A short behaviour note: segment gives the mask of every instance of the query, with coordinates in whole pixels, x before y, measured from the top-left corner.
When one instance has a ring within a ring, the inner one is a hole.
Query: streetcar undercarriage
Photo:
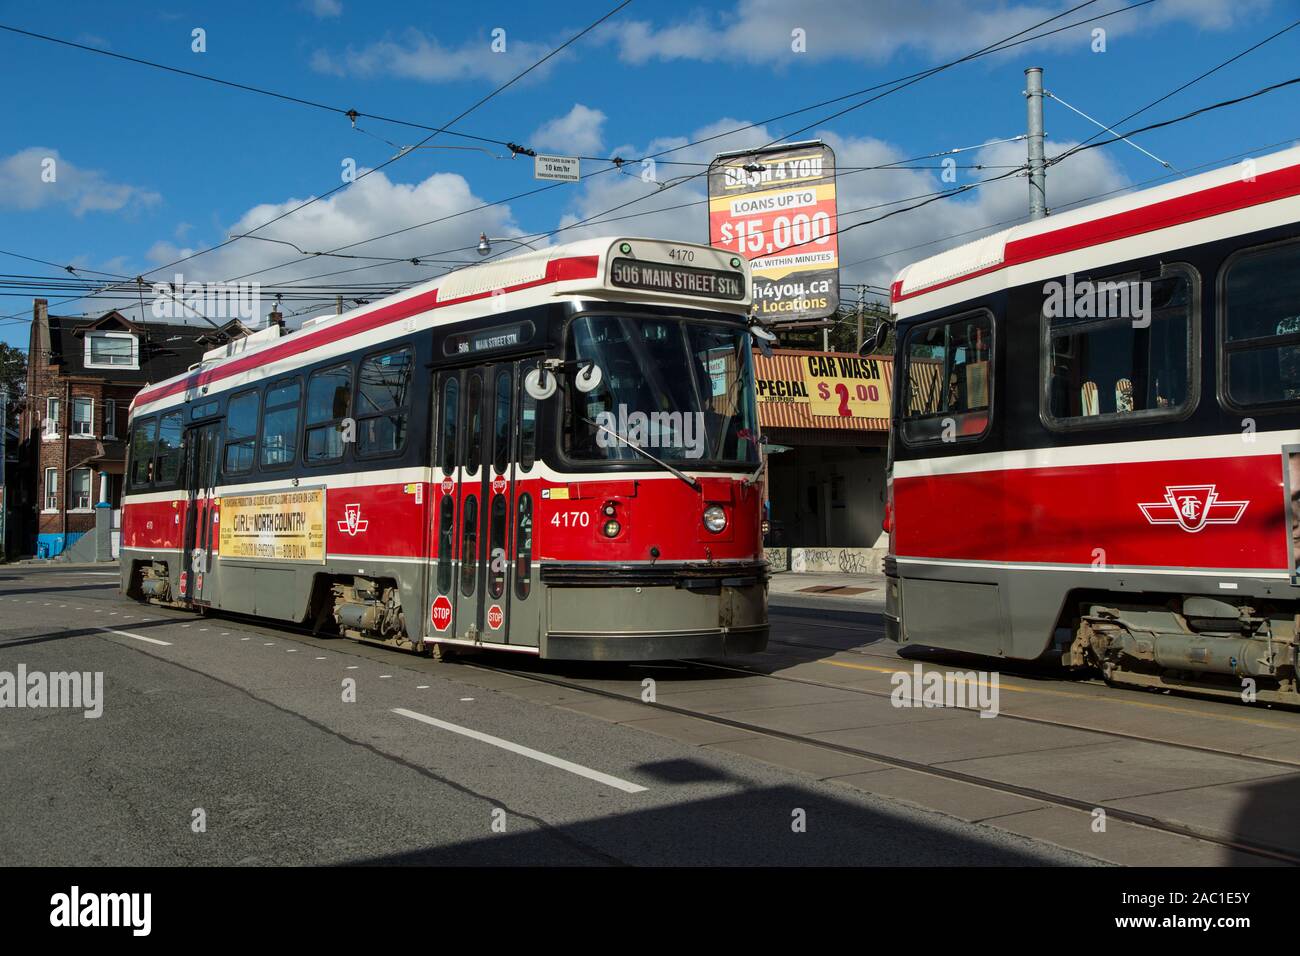
[[[1184,689],[1242,700],[1300,704],[1300,690],[1297,686],[1297,618],[1294,611],[1260,608],[1247,603],[1234,604],[1208,596],[1171,597],[1164,605],[1129,603],[1108,605],[1089,601],[1082,608],[1072,642],[1061,658],[1066,667],[1095,667],[1108,682],[1146,688]]]

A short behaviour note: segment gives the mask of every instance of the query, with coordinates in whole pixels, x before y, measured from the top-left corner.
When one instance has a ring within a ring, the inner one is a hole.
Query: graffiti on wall
[[[790,551],[790,570],[799,572],[861,574],[881,573],[885,550],[868,548],[795,548]]]

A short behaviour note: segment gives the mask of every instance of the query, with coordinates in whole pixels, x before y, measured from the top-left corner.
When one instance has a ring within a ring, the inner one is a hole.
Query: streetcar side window
[[[467,471],[471,473],[476,472],[482,463],[482,375],[475,371],[469,377],[468,391],[466,456],[463,463]]]
[[[181,473],[184,454],[183,427],[183,411],[178,411],[161,416],[157,439],[154,469],[155,482],[158,487],[174,486]]]
[[[309,465],[338,461],[344,456],[346,422],[351,412],[352,386],[352,369],[350,364],[345,363],[314,371],[308,381],[306,404],[306,426],[304,444],[304,462]]]
[[[437,575],[437,585],[440,594],[450,594],[452,587],[452,575],[454,504],[452,496],[446,495],[441,499],[439,522],[439,555]]]
[[[1221,297],[1220,334],[1225,397],[1236,407],[1275,405],[1300,401],[1300,243],[1293,242],[1239,253],[1227,264],[1220,282]]]
[[[459,379],[453,375],[445,380],[443,388],[442,423],[441,431],[442,469],[445,475],[450,476],[456,466],[459,401]]]
[[[510,419],[512,392],[512,376],[509,368],[501,368],[497,373],[495,381],[496,399],[494,417],[494,437],[493,466],[496,474],[504,473],[509,462],[510,444]]]
[[[406,348],[367,357],[361,362],[358,375],[356,405],[357,427],[357,456],[362,457],[377,457],[396,454],[405,446],[413,356],[412,349]]]
[[[979,439],[989,428],[993,382],[993,340],[991,316],[986,312],[977,312],[920,326],[909,331],[906,342],[903,391],[902,430],[905,440],[914,444]]]
[[[530,592],[531,582],[532,528],[532,501],[530,493],[520,494],[517,504],[515,592],[518,598],[522,600],[527,598]]]
[[[490,508],[489,554],[490,558],[489,589],[492,599],[498,599],[504,594],[506,580],[505,545],[507,514],[506,495],[494,494]]]
[[[132,425],[131,462],[131,482],[134,490],[150,485],[153,480],[154,464],[154,447],[157,430],[157,418],[151,417],[143,420],[137,419]]]
[[[251,390],[232,398],[228,403],[224,447],[224,475],[241,474],[251,471],[254,463],[260,396],[256,390]]]
[[[521,389],[519,433],[520,446],[519,451],[519,470],[526,472],[531,470],[536,459],[537,437],[537,402],[533,397],[527,394],[526,390]]]
[[[1125,424],[1178,417],[1194,408],[1198,391],[1194,364],[1200,279],[1190,265],[1166,265],[1156,277],[1134,274],[1095,280],[1071,277],[1045,284],[1042,314],[1042,418],[1047,425],[1056,429]]]
[[[477,581],[478,559],[478,530],[477,497],[471,494],[464,500],[462,519],[462,540],[460,557],[461,563],[461,593],[466,596],[474,595]]]
[[[300,380],[293,379],[273,384],[267,389],[260,441],[260,463],[262,468],[278,468],[290,465],[295,461],[296,453],[301,391]]]

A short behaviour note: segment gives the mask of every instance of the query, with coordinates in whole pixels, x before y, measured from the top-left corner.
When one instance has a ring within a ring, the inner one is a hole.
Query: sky
[[[1300,0],[1149,0],[1095,0],[1038,31],[1121,11],[1013,49],[962,63],[851,110],[880,89],[783,118],[775,117],[948,63],[1068,10],[1081,0],[727,0],[666,4],[635,0],[585,36],[453,124],[458,132],[583,159],[583,180],[542,190],[531,161],[497,144],[440,133],[416,150],[429,131],[373,118],[380,116],[439,128],[618,5],[619,0],[494,4],[320,0],[202,3],[2,0],[0,24],[365,114],[354,123],[343,115],[0,31],[0,76],[7,108],[0,136],[0,250],[81,269],[87,279],[144,275],[148,281],[226,281],[259,271],[260,282],[308,286],[283,308],[307,316],[334,312],[319,286],[342,282],[359,299],[474,260],[477,237],[541,236],[539,246],[594,235],[639,235],[707,242],[706,186],[700,172],[716,152],[793,139],[822,138],[836,150],[840,229],[899,207],[887,204],[988,178],[1025,162],[1025,131],[1024,68],[1041,65],[1047,91],[1106,124],[1114,123],[1300,19]],[[1171,169],[1122,142],[1076,154],[1047,173],[1049,209],[1284,148],[1300,141],[1299,84],[1135,139]],[[1028,184],[1016,175],[841,235],[842,282],[885,286],[906,263],[1003,227],[1027,215]],[[1299,26],[1120,126],[1130,130],[1300,75]],[[1051,98],[1044,107],[1049,158],[1099,130]],[[0,299],[0,342],[27,345],[32,290],[5,288]],[[55,314],[101,314],[130,302],[48,295]],[[167,268],[169,263],[254,229],[311,198],[324,196],[257,235]],[[3,254],[0,274],[68,277],[66,271]],[[566,227],[629,202],[617,222]],[[956,181],[944,183],[938,152],[955,149]],[[853,171],[917,157],[920,168]],[[299,255],[342,248],[365,259]],[[649,169],[641,159],[668,150]]]

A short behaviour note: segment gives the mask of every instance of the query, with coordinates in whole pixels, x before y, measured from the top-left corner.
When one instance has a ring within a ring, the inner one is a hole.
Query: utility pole
[[[1024,93],[1027,100],[1027,132],[1030,200],[1030,217],[1033,221],[1047,216],[1045,181],[1046,170],[1044,148],[1043,102],[1042,67],[1032,67],[1025,70],[1027,81]]]
[[[857,330],[856,341],[857,350],[860,354],[864,342],[863,338],[864,330],[864,304],[865,286],[859,284],[858,291],[857,318]]]

